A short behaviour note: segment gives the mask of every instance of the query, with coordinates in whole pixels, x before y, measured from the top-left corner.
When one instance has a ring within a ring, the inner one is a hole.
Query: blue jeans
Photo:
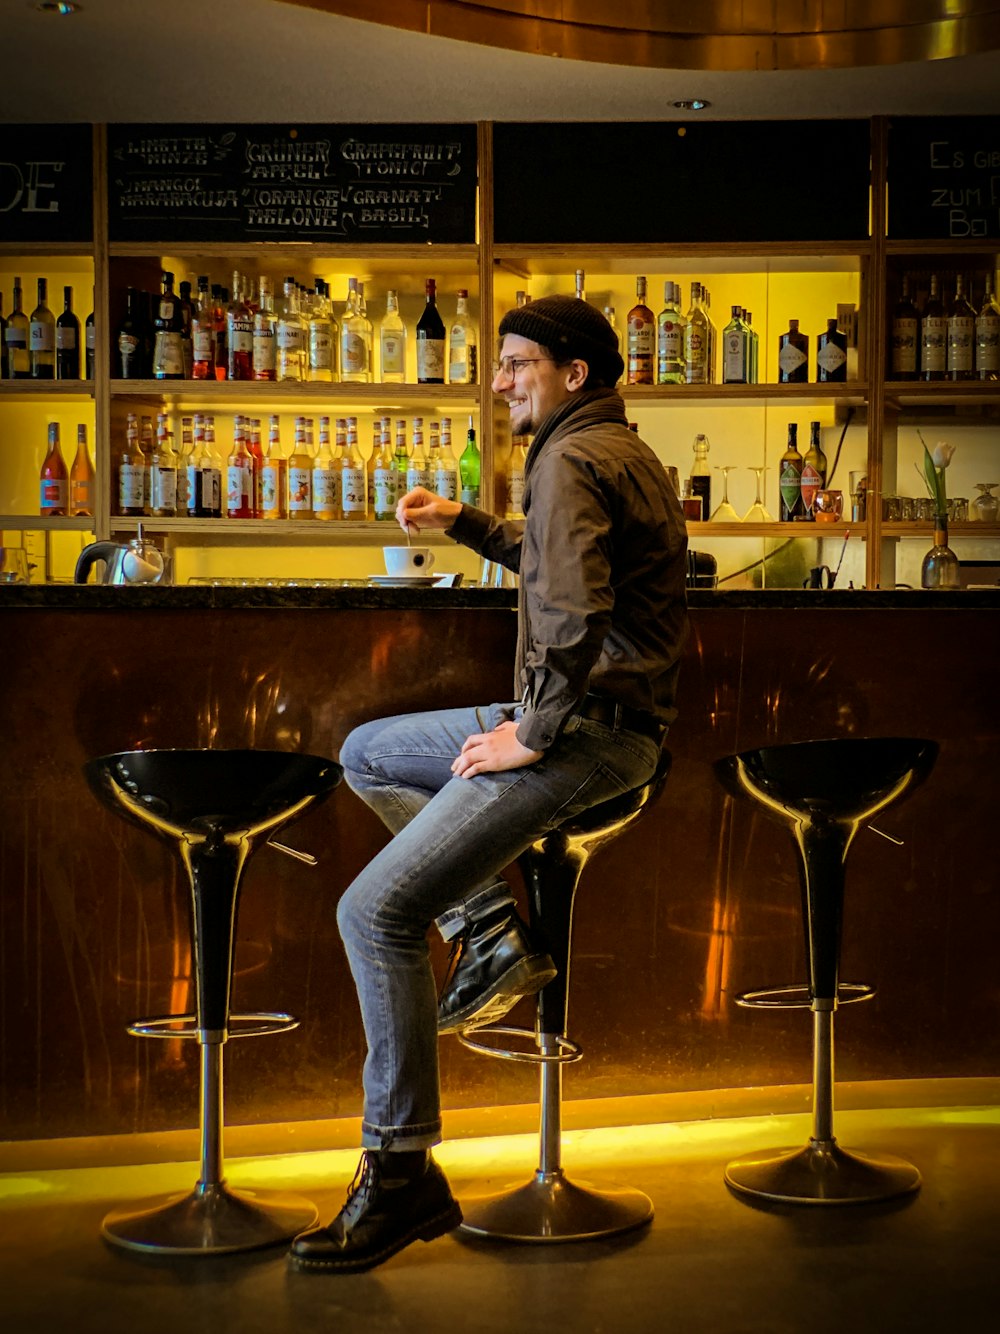
[[[591,807],[647,782],[655,771],[659,748],[651,738],[573,716],[544,758],[527,767],[465,779],[451,774],[451,764],[469,735],[491,730],[521,713],[521,705],[508,703],[392,717],[363,724],[348,734],[339,756],[348,785],[376,812],[394,836],[345,891],[338,907],[338,923],[358,993],[368,1047],[364,1071],[363,1147],[413,1149],[430,1147],[441,1139],[436,992],[426,934],[436,920],[446,938],[514,899],[500,873],[540,836]]]

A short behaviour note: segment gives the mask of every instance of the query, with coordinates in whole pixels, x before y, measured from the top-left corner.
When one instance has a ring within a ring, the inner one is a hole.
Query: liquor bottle
[[[77,430],[77,451],[70,469],[69,481],[70,513],[77,516],[94,516],[94,490],[95,470],[89,454],[87,439],[87,426],[79,424]]]
[[[394,522],[396,505],[401,493],[396,459],[392,446],[390,418],[384,417],[379,425],[373,444],[371,477],[372,481],[371,509],[374,519],[381,522]],[[405,420],[397,421],[397,452],[401,449],[405,459]]]
[[[204,504],[204,491],[203,472],[205,460],[205,428],[202,413],[196,413],[194,419],[192,450],[183,461],[183,468],[185,480],[183,490],[186,500],[185,512],[189,518],[209,517],[210,509]],[[179,503],[181,489],[179,485]]]
[[[339,337],[339,326],[332,315],[327,285],[324,280],[318,279],[316,283],[316,298],[308,317],[308,337],[306,378],[310,382],[333,382],[336,378],[336,353]]]
[[[684,362],[684,378],[686,383],[709,383],[709,367],[708,358],[710,333],[708,318],[701,301],[701,284],[696,281],[691,283],[691,305],[685,319],[683,334]]]
[[[459,470],[461,481],[461,493],[460,498],[462,503],[478,507],[480,498],[481,460],[475,433],[474,420],[470,415],[466,446],[459,460]]]
[[[243,276],[238,271],[233,272],[232,298],[226,310],[226,370],[229,381],[253,380],[253,315],[244,298]]]
[[[779,467],[780,521],[791,521],[804,517],[801,489],[803,466],[803,459],[797,448],[797,423],[789,423],[787,448],[780,460]]]
[[[717,340],[717,332],[716,327],[711,317],[711,297],[709,289],[703,284],[702,289],[702,305],[706,316],[708,332],[706,362],[706,383],[714,383],[715,379],[714,367],[715,363],[715,352]]]
[[[223,484],[222,461],[216,447],[215,420],[213,415],[209,414],[205,416],[204,459],[202,474],[202,483],[204,502],[209,511],[206,517],[221,518],[223,502]]]
[[[96,343],[95,311],[92,292],[92,308],[86,319],[84,340],[85,346],[85,378],[92,381],[95,377]]]
[[[307,327],[299,312],[298,291],[294,277],[286,277],[284,284],[284,299],[283,308],[277,319],[276,340],[276,377],[278,381],[302,381],[305,377],[306,352],[308,337]]]
[[[155,445],[151,416],[141,415],[139,433],[139,448],[142,454],[144,470],[143,481],[143,497],[144,513],[149,514],[151,493],[150,480],[150,467]]]
[[[285,507],[288,519],[308,520],[313,518],[312,478],[312,458],[307,446],[305,417],[297,416],[294,423],[294,435],[292,451],[286,460],[285,471],[286,486]]]
[[[329,521],[339,519],[341,511],[339,460],[335,459],[330,436],[330,416],[320,416],[318,453],[312,462],[312,505],[314,517],[319,520]]]
[[[711,512],[711,471],[708,459],[710,444],[707,434],[697,433],[693,443],[694,458],[689,477],[691,494],[702,500],[701,519],[707,520]]]
[[[261,427],[261,418],[254,418],[250,420],[248,442],[248,448],[253,460],[253,477],[254,481],[253,504],[253,517],[261,518],[261,472],[264,462],[264,451],[262,446]]]
[[[56,380],[80,380],[80,330],[79,321],[72,309],[73,291],[72,286],[64,286],[64,309],[61,315],[57,318],[55,328],[55,364]]]
[[[149,464],[149,514],[156,517],[173,517],[176,513],[177,477],[177,458],[171,446],[169,424],[167,414],[162,413],[158,415],[156,440]]]
[[[506,500],[505,517],[512,519],[524,518],[523,503],[527,449],[527,440],[522,436],[514,436],[512,440],[511,452],[505,468],[505,480]]]
[[[966,295],[964,274],[956,275],[956,289],[955,296],[947,315],[946,348],[946,377],[953,381],[974,379],[975,375],[976,312]]]
[[[647,283],[645,275],[636,277],[636,303],[628,313],[626,327],[626,384],[654,384],[655,378],[657,331],[657,320],[652,311],[646,304]]]
[[[193,305],[191,330],[192,350],[192,378],[196,380],[215,380],[216,332],[214,304],[209,291],[207,274],[198,277],[198,293]]]
[[[980,380],[992,380],[1000,378],[1000,306],[996,297],[993,271],[986,273],[984,301],[976,320],[975,341],[975,373]]]
[[[944,380],[946,372],[947,321],[939,293],[939,278],[932,274],[930,281],[930,291],[921,316],[920,325],[920,378],[924,380]]]
[[[228,364],[228,328],[227,319],[229,295],[226,289],[220,284],[212,284],[211,288],[213,320],[215,331],[215,377],[217,381],[223,381],[227,378]]]
[[[656,383],[661,384],[685,383],[684,327],[684,320],[680,308],[679,286],[669,279],[664,285],[664,306],[657,318],[657,370]]]
[[[759,334],[753,329],[752,320],[752,313],[744,308],[742,313],[744,321],[751,334],[751,383],[759,383]]]
[[[145,514],[145,495],[146,461],[139,445],[139,428],[136,414],[129,412],[127,416],[125,445],[118,458],[118,514],[124,516],[141,516]]]
[[[340,360],[342,381],[365,383],[371,382],[372,375],[365,335],[365,318],[359,309],[358,280],[352,276],[348,282],[348,295],[341,323],[340,345],[341,353]]]
[[[287,494],[286,461],[280,443],[280,421],[278,415],[274,414],[269,417],[269,438],[259,476],[259,518],[266,520],[279,520],[287,517]]]
[[[477,380],[477,343],[475,326],[469,315],[467,305],[468,289],[458,289],[456,311],[448,331],[448,382],[452,384],[475,384]]]
[[[30,323],[22,308],[22,291],[21,280],[18,276],[14,278],[12,310],[8,320],[5,335],[7,355],[7,374],[12,379],[21,379],[30,378],[31,370],[29,347]]]
[[[241,414],[234,416],[233,447],[227,461],[226,484],[226,517],[230,519],[250,519],[254,517],[254,499],[255,493],[254,460],[248,448],[246,418]]]
[[[182,319],[179,301],[173,290],[174,274],[164,270],[161,276],[162,291],[156,306],[156,311],[153,322],[154,340],[152,366],[152,377],[159,380],[175,380],[184,379],[184,361],[181,335]]]
[[[574,276],[575,282],[575,289],[574,294],[577,300],[586,301],[585,286],[585,271],[582,269],[577,269]]]
[[[804,383],[808,381],[808,337],[799,332],[799,320],[790,318],[788,331],[779,335],[778,366],[778,383]]]
[[[622,350],[622,334],[616,320],[616,314],[615,307],[608,305],[603,308],[603,313],[612,329],[615,334],[618,352],[621,356]]]
[[[37,281],[37,304],[30,317],[29,332],[30,374],[33,379],[53,379],[55,375],[55,320],[47,305],[47,280],[40,277]]]
[[[86,318],[84,333],[84,372],[86,380],[93,380],[95,376],[96,352],[96,333],[94,301],[92,288],[91,310]]]
[[[743,322],[741,306],[733,305],[731,309],[731,319],[723,331],[722,376],[723,383],[751,383],[751,360],[752,336],[748,326]]]
[[[7,321],[3,314],[3,295],[0,291],[0,380],[5,380],[9,378],[8,348],[7,339]]]
[[[189,480],[187,466],[193,452],[193,418],[183,417],[181,423],[181,444],[177,446],[173,436],[171,436],[171,445],[175,452],[176,461],[175,513],[179,516],[186,516],[189,506]]]
[[[425,285],[426,303],[416,327],[417,382],[423,384],[442,384],[445,380],[445,327],[436,306],[436,280],[427,278]]]
[[[417,417],[412,420],[412,442],[403,477],[403,494],[420,486],[430,491],[432,485],[432,478],[428,453],[424,441],[424,425],[423,418]]]
[[[369,379],[374,381],[374,333],[372,321],[368,317],[364,282],[359,280],[357,284],[357,306],[361,319],[361,329],[365,347],[366,364],[369,370]]]
[[[406,493],[406,478],[409,465],[410,452],[407,445],[406,432],[406,423],[403,418],[396,421],[396,434],[395,449],[393,457],[393,465],[396,475],[396,481],[397,499]],[[421,422],[421,435],[422,433],[422,419],[415,419]]]
[[[404,383],[406,372],[406,327],[399,313],[397,291],[389,289],[386,298],[386,311],[380,326],[379,336],[380,352],[380,378],[382,383]]]
[[[48,427],[48,448],[39,474],[40,488],[40,516],[64,516],[68,513],[69,495],[69,484],[67,467],[61,451],[60,440],[60,426],[56,423],[50,423]]]
[[[148,378],[151,372],[149,327],[147,323],[145,294],[134,287],[128,287],[126,295],[126,314],[118,328],[115,342],[118,362],[117,371],[121,379],[137,379]]]
[[[817,420],[810,423],[810,444],[803,460],[800,486],[802,507],[804,516],[807,520],[814,521],[815,517],[813,507],[817,491],[826,487],[827,459],[821,445],[820,424]]]
[[[847,381],[847,335],[839,331],[836,318],[827,319],[827,330],[817,336],[817,346],[816,363],[818,383]]]
[[[181,343],[184,372],[184,378],[189,379],[193,378],[193,344],[192,339],[193,305],[190,282],[186,280],[180,283],[178,287],[178,296],[181,319]]]
[[[439,456],[432,463],[432,489],[434,493],[449,500],[457,500],[460,491],[458,470],[452,447],[452,425],[450,417],[442,417],[440,424]]]
[[[367,517],[367,493],[365,461],[358,444],[357,427],[357,418],[349,415],[347,422],[345,451],[343,456],[341,472],[342,486],[342,505],[343,517],[346,521],[363,522]]]
[[[260,276],[258,282],[258,294],[257,309],[253,315],[252,356],[254,380],[270,382],[277,379],[276,317],[274,309],[271,281],[267,276]]]
[[[918,343],[919,321],[918,313],[910,295],[909,276],[904,274],[901,283],[900,298],[893,312],[891,331],[891,360],[890,364],[891,378],[901,380],[914,380],[918,371]]]

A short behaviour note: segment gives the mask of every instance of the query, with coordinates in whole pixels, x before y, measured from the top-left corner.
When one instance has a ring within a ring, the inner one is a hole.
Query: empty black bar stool
[[[109,1242],[139,1252],[161,1255],[205,1255],[247,1250],[280,1243],[316,1221],[317,1211],[307,1199],[285,1193],[229,1190],[223,1175],[223,1044],[230,1038],[284,1032],[299,1022],[286,1013],[230,1014],[230,1000],[238,894],[243,869],[256,847],[333,790],[342,776],[339,764],[311,755],[253,750],[151,750],[114,754],[89,761],[84,770],[92,789],[109,808],[176,846],[191,886],[193,967],[196,985],[196,1013],[140,1019],[128,1027],[134,1036],[197,1040],[201,1048],[200,1109],[201,1165],[199,1179],[191,1193],[149,1202],[144,1208],[114,1211],[102,1221],[102,1234]],[[283,851],[314,864],[311,856],[274,844]]]
[[[833,1132],[833,1019],[838,1005],[870,999],[875,989],[865,984],[838,981],[846,856],[858,826],[914,788],[931,770],[939,747],[929,740],[906,738],[824,740],[752,750],[718,761],[715,772],[733,795],[748,796],[790,827],[799,850],[809,985],[786,986],[744,993],[735,999],[743,1006],[810,1008],[813,1014],[813,1128],[807,1147],[752,1155],[728,1164],[724,1179],[737,1192],[772,1201],[821,1204],[874,1202],[917,1190],[921,1178],[918,1169],[900,1157],[847,1152],[838,1145]]]
[[[662,751],[656,773],[647,785],[597,806],[536,841],[519,859],[528,888],[530,923],[534,932],[557,966],[557,976],[538,993],[535,1030],[498,1025],[460,1032],[459,1039],[469,1048],[503,1059],[538,1064],[540,1076],[540,1159],[532,1181],[494,1196],[463,1200],[463,1230],[478,1236],[526,1242],[562,1242],[608,1236],[641,1226],[652,1218],[653,1204],[645,1194],[632,1188],[598,1188],[567,1180],[561,1165],[562,1066],[582,1059],[582,1048],[567,1036],[568,990],[574,901],[579,880],[591,855],[635,823],[664,784],[671,765],[670,754]],[[501,1048],[481,1039],[492,1034],[517,1037],[535,1046],[538,1050]]]

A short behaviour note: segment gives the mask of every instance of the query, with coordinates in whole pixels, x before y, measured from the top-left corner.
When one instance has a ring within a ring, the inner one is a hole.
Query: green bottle
[[[458,461],[461,481],[461,500],[463,504],[469,504],[478,507],[480,494],[481,457],[476,441],[476,435],[472,417],[470,417],[466,448]]]

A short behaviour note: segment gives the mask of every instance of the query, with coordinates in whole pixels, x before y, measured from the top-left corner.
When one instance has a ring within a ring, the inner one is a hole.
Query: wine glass
[[[734,465],[717,465],[717,470],[723,473],[723,492],[721,501],[710,517],[711,521],[718,522],[740,522],[739,516],[729,501],[728,496],[728,473],[732,470]]]
[[[1000,506],[1000,502],[996,496],[992,494],[994,490],[1000,483],[976,483],[976,488],[980,493],[973,502],[972,507],[976,521],[996,523]]]
[[[774,522],[773,516],[767,511],[762,498],[763,476],[767,470],[766,466],[750,467],[750,470],[755,474],[756,484],[756,491],[754,503],[744,516],[743,522],[764,523]]]

